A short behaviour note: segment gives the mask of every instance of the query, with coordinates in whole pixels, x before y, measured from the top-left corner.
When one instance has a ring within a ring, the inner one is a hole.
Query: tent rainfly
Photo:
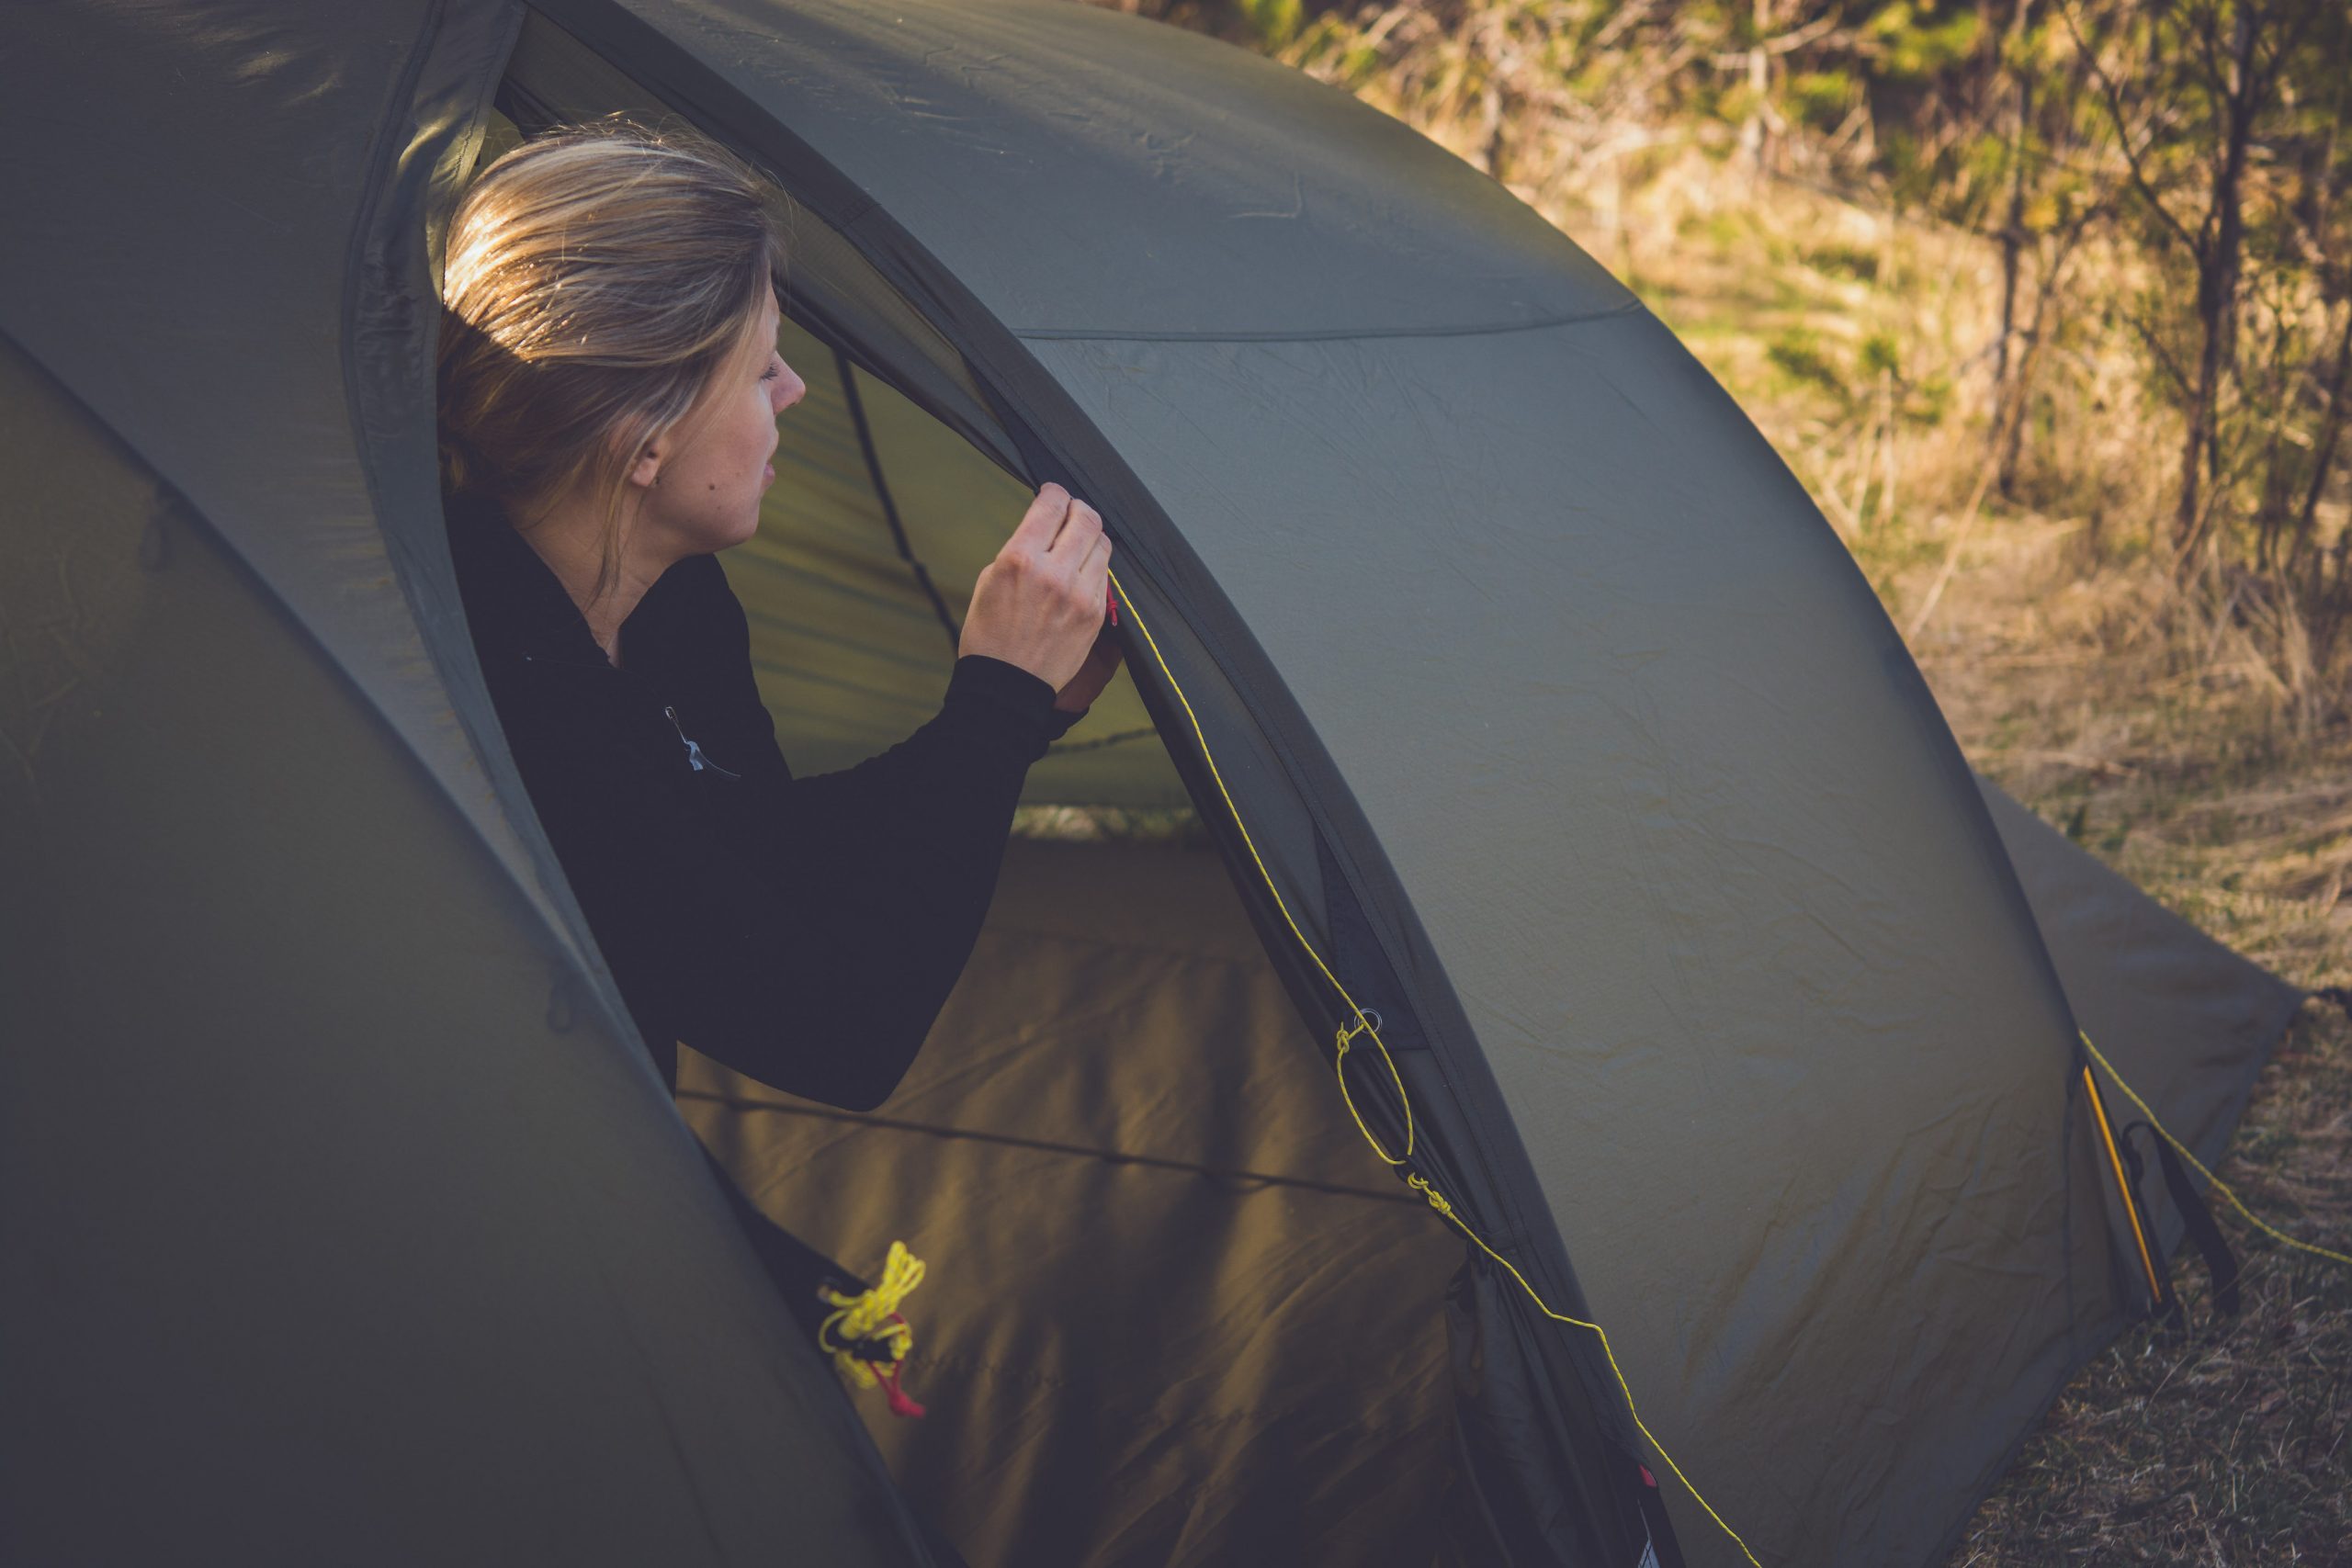
[[[2160,1296],[2181,1216],[2115,1178],[2077,1032],[2086,1030],[2202,1156],[2218,1155],[2299,994],[2166,915],[1970,773],[1887,616],[1798,483],[1732,400],[1625,288],[1488,178],[1343,94],[1220,43],[1062,0],[223,0],[199,8],[61,0],[13,9],[0,93],[0,1557],[17,1562],[933,1563],[933,1529],[978,1564],[1933,1564],[2069,1373]],[[1198,807],[1210,843],[1014,843],[981,952],[900,1096],[871,1117],[824,1111],[693,1062],[673,1102],[635,1036],[506,752],[461,620],[435,485],[431,371],[439,236],[463,182],[507,138],[617,108],[691,121],[770,173],[795,246],[786,347],[814,389],[791,415],[761,537],[728,557],[787,756],[802,773],[843,765],[906,734],[944,689],[961,599],[1036,481],[1066,480],[1107,517],[1133,676],[1032,773],[1031,801]],[[768,1213],[858,1268],[900,1235],[930,1262],[909,1375],[933,1416],[867,1427],[758,1270],[696,1137]]]

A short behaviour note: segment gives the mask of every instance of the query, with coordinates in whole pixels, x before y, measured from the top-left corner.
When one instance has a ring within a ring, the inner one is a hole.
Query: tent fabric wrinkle
[[[798,111],[776,117],[879,209],[888,212],[1007,323],[1094,332],[1292,332],[1343,326],[1526,321],[1626,300],[1626,288],[1500,187],[1418,134],[1330,87],[1226,45],[1046,0],[975,8],[938,3],[876,9],[849,3],[777,6],[752,0],[698,0],[680,6],[548,6],[557,21],[603,21],[617,9],[650,20],[746,96]],[[924,101],[924,114],[901,114],[882,92],[888,83]],[[1170,268],[1161,235],[1186,235],[1189,266]],[[1233,217],[1298,210],[1287,222]],[[975,134],[933,134],[937,126],[984,127]],[[1046,253],[1073,258],[1057,266],[1035,264]]]

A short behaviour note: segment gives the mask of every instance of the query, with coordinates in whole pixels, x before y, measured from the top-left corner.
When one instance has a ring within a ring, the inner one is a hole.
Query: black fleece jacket
[[[1049,683],[1015,665],[978,654],[956,660],[940,713],[898,746],[845,772],[794,778],[754,685],[746,617],[714,556],[679,560],[646,593],[621,628],[619,668],[609,662],[558,578],[492,503],[447,497],[446,516],[461,594],[488,687],[525,784],[617,984],[667,1083],[675,1089],[677,1040],[775,1089],[854,1111],[877,1107],[899,1082],[969,958],[994,890],[1025,771],[1078,716],[1055,711]]]

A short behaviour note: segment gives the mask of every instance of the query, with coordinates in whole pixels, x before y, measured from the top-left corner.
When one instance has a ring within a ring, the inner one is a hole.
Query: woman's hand
[[[1114,675],[1123,657],[1123,646],[1115,632],[1107,626],[1101,630],[1077,676],[1058,692],[1053,706],[1065,713],[1084,713]]]
[[[1037,675],[1057,690],[1056,706],[1072,712],[1090,704],[1116,666],[1117,642],[1101,637],[1106,613],[1108,564],[1113,548],[1096,512],[1056,483],[1043,485],[1009,540],[977,579],[959,641],[959,653],[991,656]],[[1111,655],[1105,659],[1098,644],[1110,640]]]

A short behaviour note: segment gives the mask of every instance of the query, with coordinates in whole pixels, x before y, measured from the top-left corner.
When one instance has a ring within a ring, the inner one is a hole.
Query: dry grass
[[[2173,434],[2137,399],[2127,355],[2061,320],[2052,410],[2033,434],[2016,503],[1971,507],[1984,488],[1997,276],[1988,248],[1969,235],[1905,225],[1804,187],[1739,181],[1711,162],[1684,159],[1614,211],[1634,214],[1634,284],[1748,409],[1839,528],[1911,645],[1962,746],[1978,765],[2160,901],[2291,981],[2314,988],[2352,984],[2352,730],[2328,720],[2292,634],[2239,604],[2216,606],[2186,597],[2142,543],[2164,511],[2163,464]],[[2352,1564],[2352,1270],[2291,1252],[2223,1214],[2249,1269],[2240,1317],[2213,1325],[2199,1283],[2182,1272],[2193,1331],[2135,1328],[2092,1362],[2029,1438],[1951,1560],[1956,1568],[2024,1568],[2030,1564]],[[2352,1023],[2333,1005],[2309,1004],[2261,1079],[2222,1174],[2256,1210],[2292,1233],[2344,1249],[2352,1242]],[[1910,387],[1939,386],[1939,417],[1889,418],[1856,390],[1854,345],[1883,333]]]
[[[2301,733],[2278,680],[2226,622],[2217,632],[2182,606],[2163,575],[2143,562],[2085,571],[2077,526],[2009,518],[1966,547],[1938,624],[1915,649],[1964,746],[1984,769],[2166,905],[2291,980],[2314,988],[2352,982],[2352,735]],[[2223,1213],[2221,1221],[2248,1266],[2245,1309],[2235,1322],[2213,1325],[2193,1269],[2181,1274],[2193,1333],[2135,1329],[2091,1363],[2031,1436],[1951,1562],[1959,1568],[2074,1562],[2153,1564],[2352,1564],[2352,1270],[2294,1254]],[[2333,1005],[2310,1003],[2259,1082],[2222,1176],[2274,1224],[2342,1249],[2352,1235],[2352,1023]],[[1928,568],[1891,570],[1881,588],[1899,610]]]
[[[2293,661],[2294,638],[2236,605],[2222,613],[2188,600],[2139,543],[2159,515],[2169,430],[2137,400],[2127,355],[2061,320],[2053,411],[2033,434],[2016,505],[1971,508],[1986,475],[1997,276],[1990,250],[1970,235],[1905,225],[1803,187],[1736,182],[1688,158],[1616,212],[1634,214],[1634,284],[1750,411],[1844,536],[1912,646],[1963,747],[1980,767],[2165,905],[2295,983],[2312,987],[2352,985],[2352,732],[2318,723],[2312,671]],[[1958,1568],[2018,1568],[2046,1564],[2352,1564],[2352,1271],[2290,1252],[2223,1215],[2249,1269],[2241,1316],[2214,1327],[2199,1283],[2183,1275],[2193,1332],[2133,1329],[2084,1371],[2025,1444],[1951,1561]],[[2260,1080],[2222,1174],[2258,1212],[2309,1240],[2352,1242],[2352,1025],[2336,1008],[2312,1003]],[[1911,388],[1939,385],[1940,418],[1889,417],[1855,389],[1855,345],[1883,333]]]

